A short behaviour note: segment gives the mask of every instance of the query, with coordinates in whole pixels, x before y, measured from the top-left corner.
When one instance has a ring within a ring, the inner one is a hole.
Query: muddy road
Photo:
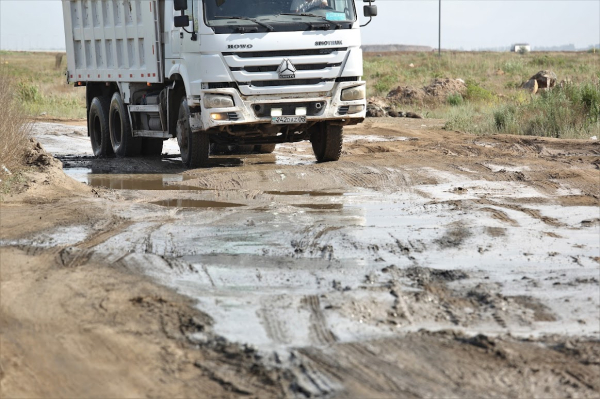
[[[512,136],[481,137],[441,130],[441,120],[373,119],[360,126],[346,128],[343,158],[337,163],[316,164],[309,143],[279,145],[273,154],[217,155],[208,169],[183,170],[175,141],[167,141],[161,159],[93,159],[85,126],[36,123],[33,135],[57,161],[40,156],[35,177],[16,194],[3,197],[0,239],[2,274],[0,386],[7,396],[142,396],[221,397],[247,395],[271,397],[600,397],[600,143]]]

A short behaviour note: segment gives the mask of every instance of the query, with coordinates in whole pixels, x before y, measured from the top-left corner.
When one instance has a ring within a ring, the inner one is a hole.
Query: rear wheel
[[[276,144],[264,144],[262,145],[256,145],[255,150],[256,152],[264,154],[268,154],[273,153],[276,147]]]
[[[109,126],[109,101],[103,96],[96,97],[91,101],[88,117],[88,129],[94,156],[99,157],[105,157],[114,155],[110,139]]]
[[[177,139],[180,149],[182,161],[186,166],[191,168],[204,167],[208,166],[210,150],[210,142],[209,137],[206,133],[192,132],[190,125],[190,113],[187,100],[184,96],[180,99],[176,130]]]
[[[141,150],[142,155],[148,157],[157,157],[161,156],[163,147],[163,139],[157,138],[146,138],[148,137],[142,139],[142,143]]]
[[[314,153],[318,162],[338,161],[341,155],[343,140],[343,126],[324,123],[319,123],[315,128],[311,135],[310,140],[311,141]]]
[[[125,157],[138,156],[141,151],[142,138],[133,137],[131,126],[126,108],[122,99],[120,93],[116,92],[112,97],[110,104],[109,117],[110,138],[114,153],[119,157]]]

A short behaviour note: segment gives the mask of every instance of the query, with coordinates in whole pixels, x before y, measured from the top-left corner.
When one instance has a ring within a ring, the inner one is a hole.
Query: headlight
[[[356,86],[358,87],[353,87],[342,91],[341,98],[342,101],[347,101],[360,100],[365,98],[366,97],[365,86]]]
[[[226,108],[234,106],[234,102],[231,96],[223,95],[209,94],[204,95],[204,104],[206,108]]]

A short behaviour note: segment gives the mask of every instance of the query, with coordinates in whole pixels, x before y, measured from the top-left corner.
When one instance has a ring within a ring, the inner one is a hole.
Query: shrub
[[[517,129],[516,116],[516,107],[513,105],[509,105],[507,106],[503,106],[493,112],[494,122],[497,130],[502,132],[509,133],[515,133]]]
[[[462,95],[459,93],[451,93],[446,97],[446,101],[449,105],[453,106],[457,106],[463,104],[464,101]]]
[[[31,103],[40,101],[42,100],[42,96],[37,86],[26,82],[22,81],[17,84],[16,91],[18,99],[23,102],[27,102]]]
[[[467,100],[471,101],[475,101],[490,102],[494,99],[494,95],[489,91],[481,86],[476,82],[472,80],[467,80],[466,84],[467,86],[467,91],[465,96]]]
[[[16,92],[18,97],[20,94],[18,90],[15,91],[10,79],[0,71],[0,176],[7,173],[1,166],[2,164],[11,171],[18,170],[22,163],[25,149],[27,144],[27,138],[29,130],[29,126],[14,94]]]

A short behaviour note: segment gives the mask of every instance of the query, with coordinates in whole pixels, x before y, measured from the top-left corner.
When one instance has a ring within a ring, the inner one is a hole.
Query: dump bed
[[[164,80],[160,40],[160,12],[158,1],[148,0],[62,0],[65,29],[68,66],[67,77],[69,82],[139,82],[160,83]]]

